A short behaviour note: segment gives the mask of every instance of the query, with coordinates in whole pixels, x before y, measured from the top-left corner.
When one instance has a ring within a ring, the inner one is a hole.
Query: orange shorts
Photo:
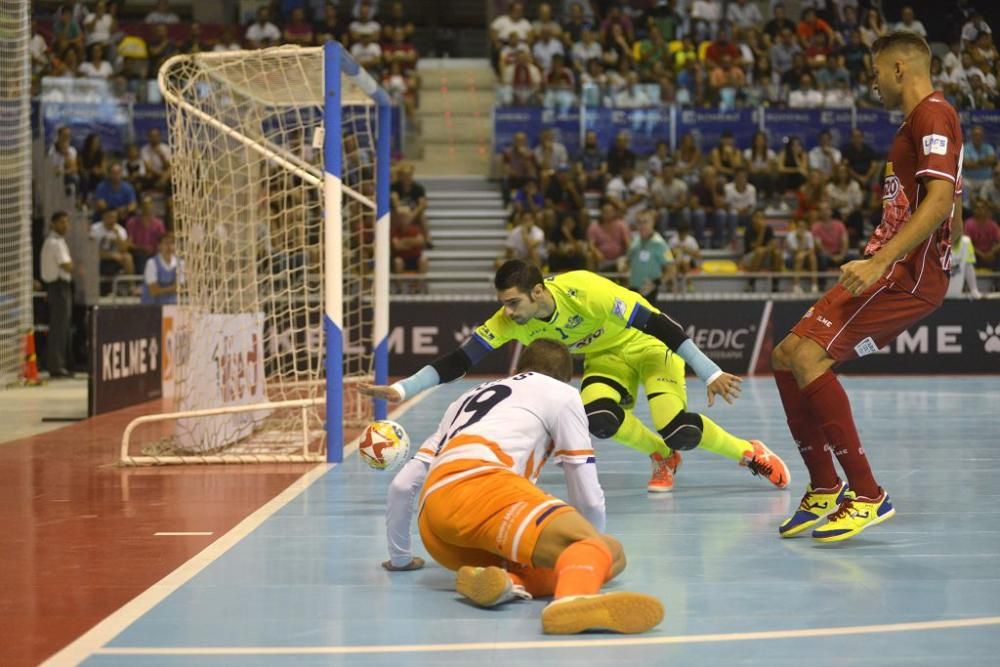
[[[496,565],[504,567],[512,562],[530,566],[537,539],[550,521],[562,514],[575,511],[573,507],[546,493],[525,478],[504,467],[494,464],[490,470],[489,462],[463,459],[443,465],[432,471],[425,482],[418,523],[424,546],[435,560],[443,566],[455,571],[463,565],[482,566]],[[487,467],[483,472],[449,482],[450,477],[477,467]]]

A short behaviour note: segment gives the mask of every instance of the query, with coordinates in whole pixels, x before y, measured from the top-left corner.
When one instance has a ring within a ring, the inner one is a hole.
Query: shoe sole
[[[880,524],[895,515],[895,508],[892,508],[889,512],[862,526],[856,531],[828,537],[818,537],[813,534],[813,539],[822,543],[827,543],[843,541],[856,536],[868,528]]]
[[[656,598],[645,594],[629,592],[615,592],[549,604],[542,610],[542,623],[544,634],[576,634],[587,631],[606,631],[627,634],[641,633],[653,628],[662,621],[664,614],[663,604]]]
[[[498,605],[511,582],[504,570],[496,566],[492,566],[482,569],[464,565],[458,572],[456,582],[456,591],[480,607],[489,608]]]
[[[825,518],[824,516],[811,521],[804,522],[800,525],[783,532],[779,529],[779,537],[786,538],[793,537],[798,535],[817,524]]]

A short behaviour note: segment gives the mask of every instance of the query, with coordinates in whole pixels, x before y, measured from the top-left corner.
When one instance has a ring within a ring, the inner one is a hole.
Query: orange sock
[[[555,570],[549,568],[527,567],[518,567],[515,571],[508,570],[508,574],[513,582],[524,587],[526,591],[536,598],[552,596],[555,590],[557,578]]]
[[[598,593],[611,568],[613,559],[609,549],[603,540],[596,538],[578,541],[563,551],[557,560],[555,568],[557,579],[555,594],[555,599],[573,595],[586,595]]]

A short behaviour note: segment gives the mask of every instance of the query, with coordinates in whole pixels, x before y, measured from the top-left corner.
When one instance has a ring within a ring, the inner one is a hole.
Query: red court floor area
[[[38,664],[216,540],[311,468],[310,464],[170,467],[127,469],[116,465],[122,431],[131,418],[157,410],[157,404],[144,404],[73,424],[48,433],[0,445],[0,663],[6,667]],[[204,536],[155,536],[156,532],[211,532]]]

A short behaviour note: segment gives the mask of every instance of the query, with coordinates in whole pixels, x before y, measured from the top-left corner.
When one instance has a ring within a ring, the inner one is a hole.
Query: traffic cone
[[[27,385],[40,385],[41,381],[39,375],[37,364],[37,357],[35,347],[34,332],[31,328],[26,334],[25,343],[23,372],[22,373],[22,382]]]

